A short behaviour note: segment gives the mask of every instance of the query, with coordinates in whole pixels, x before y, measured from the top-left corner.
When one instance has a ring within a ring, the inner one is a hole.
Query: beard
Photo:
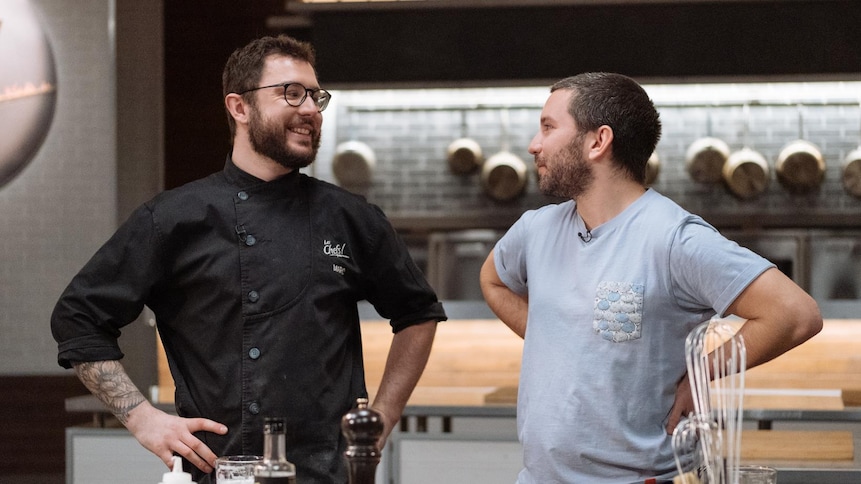
[[[252,147],[256,152],[273,160],[283,167],[290,169],[300,169],[308,166],[315,160],[320,144],[320,133],[309,126],[312,131],[312,145],[310,153],[303,154],[289,148],[287,141],[287,132],[282,125],[271,122],[266,122],[262,117],[258,109],[252,109],[249,120],[249,136]]]
[[[595,176],[592,168],[587,162],[582,153],[582,143],[585,136],[577,135],[574,140],[557,153],[553,154],[542,160],[545,167],[545,175],[539,175],[538,184],[539,189],[543,194],[564,198],[575,199],[584,193],[591,185]]]

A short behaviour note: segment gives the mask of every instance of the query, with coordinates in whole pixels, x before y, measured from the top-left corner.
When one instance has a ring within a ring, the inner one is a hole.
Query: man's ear
[[[614,134],[612,128],[606,125],[602,125],[595,130],[589,133],[588,156],[593,159],[603,158],[612,155],[612,142],[614,138]]]
[[[234,93],[230,93],[225,98],[225,105],[228,112],[233,118],[237,124],[247,124],[249,113],[249,105],[244,100],[241,95]]]

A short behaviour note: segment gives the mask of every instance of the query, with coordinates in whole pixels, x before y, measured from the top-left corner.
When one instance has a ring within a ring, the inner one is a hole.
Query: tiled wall
[[[0,375],[39,375],[65,373],[56,363],[57,346],[51,335],[49,321],[54,304],[69,281],[126,216],[129,210],[158,191],[161,176],[162,152],[161,33],[161,0],[145,0],[118,3],[113,0],[33,0],[29,2],[39,14],[52,46],[57,68],[57,107],[46,140],[27,167],[0,190]],[[123,361],[131,377],[143,388],[155,378],[155,340],[153,329],[141,323],[124,327],[121,345],[127,357]],[[117,68],[117,58],[127,59],[125,64]]]
[[[692,211],[718,216],[722,223],[732,223],[734,217],[753,216],[762,220],[790,215],[801,227],[822,224],[836,215],[851,218],[857,215],[861,227],[861,200],[846,194],[841,182],[841,165],[847,154],[861,144],[861,82],[790,82],[741,84],[644,84],[662,114],[663,136],[657,148],[662,167],[654,187]],[[332,104],[325,114],[323,148],[314,169],[316,175],[333,181],[330,164],[338,143],[351,139],[362,140],[376,152],[376,167],[372,186],[360,191],[386,211],[403,228],[424,219],[467,214],[475,217],[477,226],[499,218],[500,213],[515,216],[526,210],[552,201],[538,193],[528,144],[537,129],[540,110],[549,90],[543,87],[335,91]],[[735,152],[747,143],[766,157],[771,167],[771,182],[766,192],[756,199],[743,201],[730,194],[722,183],[705,185],[693,182],[685,170],[685,151],[694,140],[709,135],[724,139]],[[478,174],[462,175],[450,173],[446,161],[446,146],[459,136],[469,136],[479,142],[488,157],[507,146],[530,166],[530,176],[525,195],[510,203],[495,202],[482,193]],[[824,182],[816,193],[792,197],[775,179],[774,163],[782,147],[801,135],[819,147],[828,165]]]
[[[57,103],[52,125],[42,146],[29,165],[15,178],[0,189],[0,335],[0,374],[56,373],[62,371],[56,362],[56,345],[51,336],[49,322],[51,311],[60,293],[71,278],[116,226],[116,161],[113,57],[109,36],[110,1],[104,0],[76,0],[74,8],[59,0],[39,0],[31,2],[43,19],[57,64]]]

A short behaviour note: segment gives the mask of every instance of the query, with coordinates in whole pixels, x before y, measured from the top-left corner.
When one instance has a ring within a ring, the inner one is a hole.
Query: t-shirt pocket
[[[598,284],[595,300],[593,330],[604,339],[613,342],[621,342],[635,340],[641,338],[642,310],[643,306],[644,288],[642,284],[608,281],[603,281]]]

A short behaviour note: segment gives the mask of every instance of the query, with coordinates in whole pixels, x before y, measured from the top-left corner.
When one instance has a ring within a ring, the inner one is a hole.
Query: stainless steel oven
[[[447,300],[484,300],[479,285],[479,275],[482,264],[498,240],[504,235],[503,231],[480,229],[432,233],[429,238],[427,279],[436,292],[439,298]]]
[[[809,276],[807,254],[807,236],[805,231],[795,231],[769,230],[767,231],[721,231],[726,237],[755,252],[775,264],[777,268],[793,280],[801,287],[808,290]]]
[[[725,230],[721,232],[728,238],[768,259],[818,301],[837,300],[851,300],[861,302],[861,231],[790,230],[770,229],[753,231]],[[429,281],[442,300],[483,300],[478,281],[480,269],[489,252],[505,232],[484,229],[432,233],[427,240],[426,260],[422,261]]]
[[[810,278],[809,291],[812,296],[819,301],[834,300],[861,300],[861,232],[846,232],[812,231],[810,235],[809,249],[810,253]]]

